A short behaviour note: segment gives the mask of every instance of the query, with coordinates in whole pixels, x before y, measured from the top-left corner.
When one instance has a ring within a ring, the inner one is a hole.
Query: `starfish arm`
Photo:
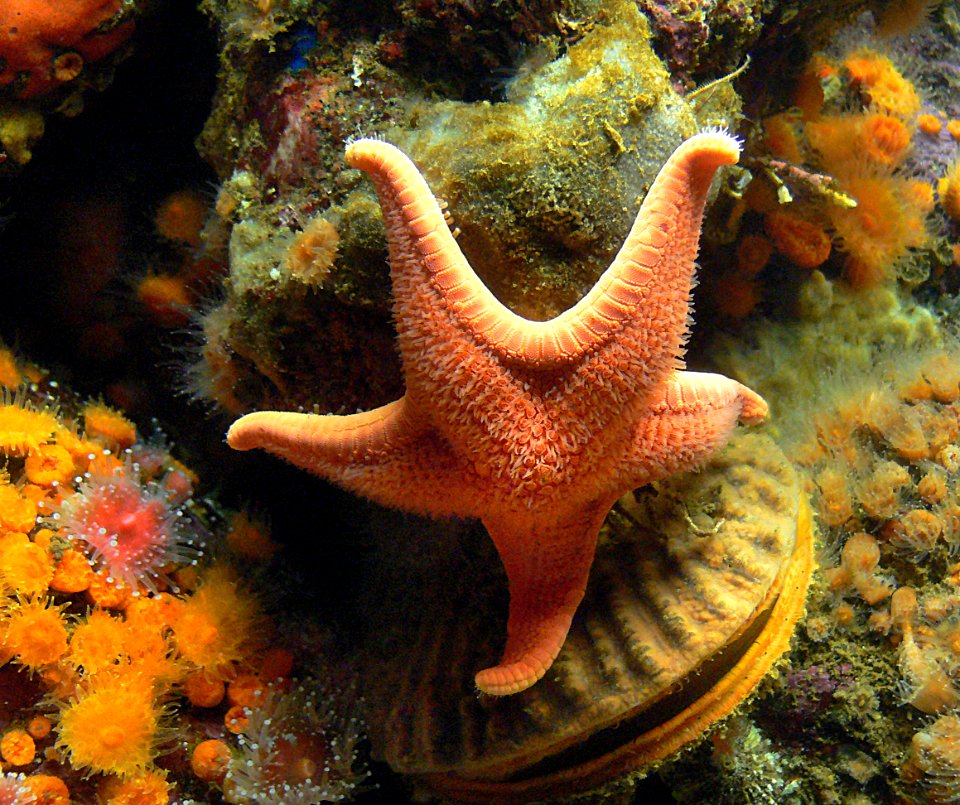
[[[751,425],[759,423],[767,416],[768,408],[762,397],[743,385],[722,375],[690,372],[677,372],[660,385],[650,399],[648,412],[634,427],[632,444],[624,465],[625,488],[635,488],[676,473],[694,469],[727,442],[738,421]]]
[[[595,504],[551,523],[534,522],[524,518],[482,518],[497,549],[507,574],[510,596],[506,645],[499,663],[476,673],[475,682],[480,691],[493,695],[510,695],[526,689],[542,678],[557,656],[564,642],[576,610],[584,594],[600,527],[612,503],[612,499],[605,504]]]
[[[268,411],[252,413],[234,422],[227,435],[227,443],[236,450],[261,448],[302,468],[385,505],[437,516],[454,515],[475,516],[476,483],[470,481],[460,463],[439,436],[428,426],[418,424],[410,413],[406,398],[367,412],[344,416]]]
[[[709,186],[718,167],[738,161],[740,148],[734,137],[712,130],[689,138],[673,153],[649,191],[623,248],[592,290],[574,307],[549,322],[531,322],[511,312],[495,298],[473,271],[456,242],[433,195],[413,162],[395,147],[382,141],[365,139],[353,142],[346,151],[347,163],[368,173],[377,189],[385,219],[394,270],[420,272],[424,277],[394,277],[395,295],[397,282],[419,284],[429,280],[434,290],[434,307],[443,308],[446,316],[493,353],[531,367],[547,369],[576,361],[614,341],[623,352],[640,346],[636,359],[646,376],[660,375],[672,368],[686,332],[688,299],[695,268],[699,231]],[[426,330],[432,322],[419,311],[398,311],[398,319],[415,330]]]

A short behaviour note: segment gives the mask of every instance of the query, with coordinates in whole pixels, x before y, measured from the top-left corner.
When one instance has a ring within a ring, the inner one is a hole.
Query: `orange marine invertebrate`
[[[902,633],[898,661],[901,677],[901,695],[904,702],[927,714],[934,714],[957,706],[960,702],[960,693],[943,667],[935,652],[925,650],[918,644],[914,634],[918,608],[916,593],[911,587],[900,587],[893,593],[890,605],[892,622]]]
[[[185,601],[175,618],[173,626],[178,653],[182,659],[213,677],[228,678],[233,672],[235,664],[242,661],[259,641],[258,628],[262,623],[262,616],[256,600],[241,585],[233,573],[224,565],[215,565],[206,571],[200,588]]]
[[[35,716],[29,722],[27,726],[27,731],[31,737],[37,740],[41,740],[47,737],[50,733],[52,729],[52,724],[48,718],[44,716]]]
[[[721,313],[735,319],[743,318],[750,314],[761,300],[761,294],[757,281],[751,277],[734,274],[728,274],[719,280],[712,293],[711,300],[713,307]]]
[[[246,512],[241,512],[231,518],[229,529],[225,537],[227,544],[235,553],[246,558],[267,561],[282,547],[271,539],[269,529],[267,525],[252,518]]]
[[[955,802],[960,796],[960,716],[953,714],[942,715],[922,730],[914,735],[912,741],[912,755],[909,762],[915,764],[926,779],[931,795],[939,802]]]
[[[764,143],[770,153],[782,159],[795,164],[803,163],[803,157],[800,145],[797,120],[788,113],[783,113],[763,119]]]
[[[736,254],[736,271],[738,275],[745,277],[753,277],[760,273],[766,266],[774,250],[774,244],[768,239],[761,235],[748,234],[743,237],[738,244]]]
[[[924,509],[911,509],[894,519],[890,520],[884,525],[882,536],[894,547],[920,555],[927,553],[934,548],[943,531],[942,521],[931,511]]]
[[[925,212],[909,205],[904,196],[904,181],[894,176],[877,173],[845,176],[842,181],[844,190],[857,202],[857,206],[850,208],[831,205],[827,212],[842,249],[848,254],[845,266],[845,279],[856,288],[873,287],[888,279],[895,262],[905,256],[909,249],[922,245],[928,238],[924,221]]]
[[[76,69],[65,70],[65,65],[55,66],[56,57],[66,51],[74,51],[73,63],[94,62],[108,55],[126,41],[133,32],[133,22],[127,22],[106,30],[100,28],[114,19],[121,6],[121,0],[77,0],[71,3],[63,3],[58,0],[5,0],[0,7],[0,86],[11,84],[16,97],[28,98],[50,91],[79,73]]]
[[[335,226],[328,220],[318,217],[311,221],[295,239],[286,256],[287,263],[293,273],[304,281],[311,283],[320,283],[330,274],[336,255],[340,238]]]
[[[57,724],[57,748],[66,754],[75,768],[127,776],[146,770],[154,755],[162,709],[156,704],[153,681],[136,674],[116,674],[104,673],[82,685],[73,698],[62,706]]]
[[[85,676],[92,676],[103,670],[112,670],[127,653],[127,642],[132,636],[123,620],[102,610],[93,610],[87,618],[76,626],[70,638],[70,647],[68,659],[74,666],[82,667]]]
[[[68,788],[65,782],[59,778],[51,775],[31,775],[24,780],[24,786],[33,798],[35,805],[70,805],[70,796]]]
[[[877,21],[877,33],[883,37],[890,37],[902,35],[908,33],[924,22],[932,9],[938,4],[941,0],[901,0],[885,6]]]
[[[25,534],[12,532],[0,537],[0,589],[26,596],[36,596],[45,593],[53,577],[53,568],[45,551],[29,539]]]
[[[15,767],[20,767],[28,765],[34,760],[36,753],[36,746],[33,738],[25,731],[21,729],[11,729],[4,733],[0,739],[0,755],[5,763]]]
[[[381,140],[357,140],[347,148],[347,163],[368,172],[380,196],[390,248],[395,317],[408,392],[401,400],[376,410],[346,417],[262,411],[239,419],[230,429],[227,442],[236,449],[263,448],[381,502],[434,515],[480,516],[491,536],[508,575],[510,596],[506,646],[499,663],[476,673],[478,689],[494,695],[516,694],[544,676],[559,652],[585,588],[599,529],[613,502],[626,491],[696,465],[725,443],[738,421],[754,424],[766,416],[766,403],[755,393],[726,377],[676,371],[685,333],[699,230],[709,186],[718,167],[737,162],[740,146],[731,136],[711,130],[681,143],[655,181],[619,254],[591,292],[573,308],[549,322],[530,322],[501,305],[468,265],[422,175],[405,155]]]
[[[53,412],[36,409],[32,406],[16,400],[9,402],[5,396],[0,402],[0,450],[15,455],[25,455],[45,442],[62,427]]]
[[[162,327],[173,327],[185,325],[190,318],[191,295],[183,278],[170,274],[153,274],[145,277],[136,285],[136,296],[154,322]]]
[[[24,379],[17,365],[16,359],[12,351],[8,348],[0,345],[0,386],[11,391],[17,388]]]
[[[805,124],[805,133],[827,170],[834,173],[849,173],[852,166],[871,165],[883,168],[891,168],[900,164],[908,153],[911,145],[911,133],[905,123],[896,116],[880,112],[871,112],[863,114],[824,115]]]
[[[175,191],[165,198],[158,209],[155,218],[156,229],[162,236],[172,240],[181,241],[193,247],[199,247],[201,240],[201,232],[206,218],[207,210],[204,200],[196,193],[190,190]]]
[[[183,680],[183,690],[190,703],[198,707],[214,707],[220,704],[225,695],[226,688],[223,680],[210,676],[203,671],[194,671]]]
[[[949,168],[946,174],[940,181],[938,185],[938,192],[941,205],[949,217],[955,221],[960,221],[960,160],[956,160]]]
[[[860,140],[864,157],[877,165],[891,167],[900,164],[910,149],[911,141],[911,133],[902,120],[891,115],[880,113],[868,113],[864,118],[861,125]]]
[[[843,61],[843,66],[847,71],[853,84],[859,89],[866,102],[874,105],[886,113],[898,116],[906,120],[912,119],[920,110],[920,100],[914,87],[900,72],[889,58],[869,48],[861,48],[848,55]]]
[[[852,587],[865,602],[872,605],[878,603],[891,595],[893,591],[892,585],[878,573],[880,558],[880,546],[873,537],[863,532],[857,532],[848,538],[842,549],[840,566],[833,568],[828,568],[824,572],[829,588],[838,592]]]
[[[864,510],[869,516],[879,519],[887,519],[896,515],[901,505],[901,492],[911,484],[910,475],[906,468],[893,461],[879,461],[873,468],[871,473],[860,482],[857,491],[859,501]]]
[[[55,443],[41,445],[27,456],[24,465],[24,472],[27,480],[40,486],[48,486],[67,483],[75,474],[75,463],[71,454],[64,446]]]
[[[76,593],[86,591],[94,580],[94,573],[86,556],[78,550],[71,548],[63,551],[55,562],[54,574],[50,582],[50,589],[63,593]]]
[[[917,125],[920,131],[931,136],[935,136],[939,134],[944,125],[938,116],[928,113],[922,113],[917,118]]]
[[[779,251],[789,258],[793,263],[802,268],[812,269],[821,265],[828,259],[832,249],[831,239],[822,227],[791,212],[778,210],[768,213],[764,220],[765,230]]]
[[[67,631],[60,608],[53,606],[47,601],[37,599],[26,601],[20,600],[8,601],[5,612],[0,619],[0,637],[5,650],[13,654],[21,665],[34,670],[58,660],[67,653]]]
[[[27,533],[35,526],[38,511],[36,503],[25,496],[4,477],[0,475],[0,530]]]
[[[820,512],[823,523],[829,527],[839,527],[854,517],[854,505],[848,480],[846,474],[833,466],[827,466],[818,472],[815,479],[820,492]]]
[[[211,739],[200,742],[194,749],[191,755],[191,769],[198,778],[207,782],[221,783],[226,774],[230,763],[231,755],[229,748],[223,741]]]
[[[137,435],[135,425],[123,415],[103,403],[93,402],[84,406],[82,413],[85,433],[87,437],[100,440],[114,448],[125,449],[132,446],[136,440]]]
[[[155,771],[148,771],[125,778],[114,777],[105,779],[98,791],[99,797],[98,801],[104,805],[167,805],[170,801],[171,786],[163,772]]]

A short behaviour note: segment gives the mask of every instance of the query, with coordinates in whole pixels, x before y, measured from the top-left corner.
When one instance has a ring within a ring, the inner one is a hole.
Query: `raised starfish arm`
[[[647,414],[637,422],[633,432],[633,444],[625,462],[626,486],[636,488],[658,479],[695,468],[727,442],[738,421],[751,425],[759,423],[767,416],[768,406],[761,396],[736,381],[718,374],[687,372],[678,372],[657,387],[647,404]]]
[[[584,594],[600,527],[613,501],[609,500],[576,510],[573,514],[553,522],[483,516],[483,522],[495,544],[507,574],[510,597],[506,645],[499,663],[476,673],[475,682],[480,691],[493,695],[510,695],[526,689],[542,678],[556,658],[564,642],[576,610]]]
[[[549,322],[533,322],[516,315],[497,300],[472,270],[452,235],[437,202],[413,162],[393,146],[380,140],[359,139],[346,148],[347,163],[368,173],[376,186],[384,214],[394,271],[425,271],[434,287],[439,306],[479,343],[503,357],[541,369],[575,361],[615,340],[618,349],[633,353],[640,371],[647,377],[659,376],[672,369],[687,329],[688,298],[694,273],[700,225],[710,183],[718,167],[738,161],[740,149],[736,138],[719,131],[708,131],[687,139],[671,156],[648,193],[623,248],[592,290],[574,307]],[[431,326],[428,321],[406,323],[414,331]]]
[[[234,422],[227,434],[227,443],[236,450],[262,448],[302,468],[385,505],[437,516],[455,515],[472,516],[477,515],[476,488],[444,442],[427,426],[418,424],[410,414],[404,397],[395,402],[367,412],[344,416],[267,411],[249,414]]]

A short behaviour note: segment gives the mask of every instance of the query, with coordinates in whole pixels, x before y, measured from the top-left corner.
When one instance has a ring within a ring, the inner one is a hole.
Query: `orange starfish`
[[[713,130],[690,138],[677,149],[656,179],[618,256],[579,304],[549,322],[532,322],[517,316],[497,301],[468,265],[423,177],[407,157],[386,142],[364,139],[349,145],[347,163],[368,173],[378,192],[388,236],[398,338],[407,389],[402,399],[372,411],[345,416],[260,411],[240,418],[228,431],[228,444],[239,450],[260,447],[383,504],[437,516],[453,515],[481,517],[506,568],[510,594],[507,643],[500,663],[475,675],[479,690],[498,696],[523,691],[543,676],[559,652],[584,592],[600,526],[613,503],[625,492],[698,464],[725,442],[739,419],[752,424],[767,415],[764,399],[737,382],[721,376],[680,371],[702,214],[716,168],[737,162],[740,147],[733,137]]]

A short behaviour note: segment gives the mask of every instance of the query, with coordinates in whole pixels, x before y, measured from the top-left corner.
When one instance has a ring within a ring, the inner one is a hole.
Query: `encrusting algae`
[[[266,793],[252,801],[250,791],[269,791],[276,781],[270,775],[258,782],[246,763],[250,745],[268,749],[269,716],[258,714],[267,705],[300,718],[297,736],[283,733],[284,754],[304,756],[284,784],[282,802],[310,802],[344,797],[366,777],[356,756],[361,727],[348,713],[351,700],[294,673],[313,650],[282,636],[242,573],[265,567],[277,550],[264,524],[238,512],[225,522],[211,504],[194,493],[201,480],[171,454],[161,438],[143,441],[132,421],[100,402],[83,405],[42,375],[3,397],[0,413],[0,702],[0,780],[0,805],[63,805],[93,801],[107,805],[166,805],[174,795],[177,802],[217,801],[271,803]],[[14,358],[17,377],[36,372]],[[193,773],[170,775],[169,768],[191,768]]]

